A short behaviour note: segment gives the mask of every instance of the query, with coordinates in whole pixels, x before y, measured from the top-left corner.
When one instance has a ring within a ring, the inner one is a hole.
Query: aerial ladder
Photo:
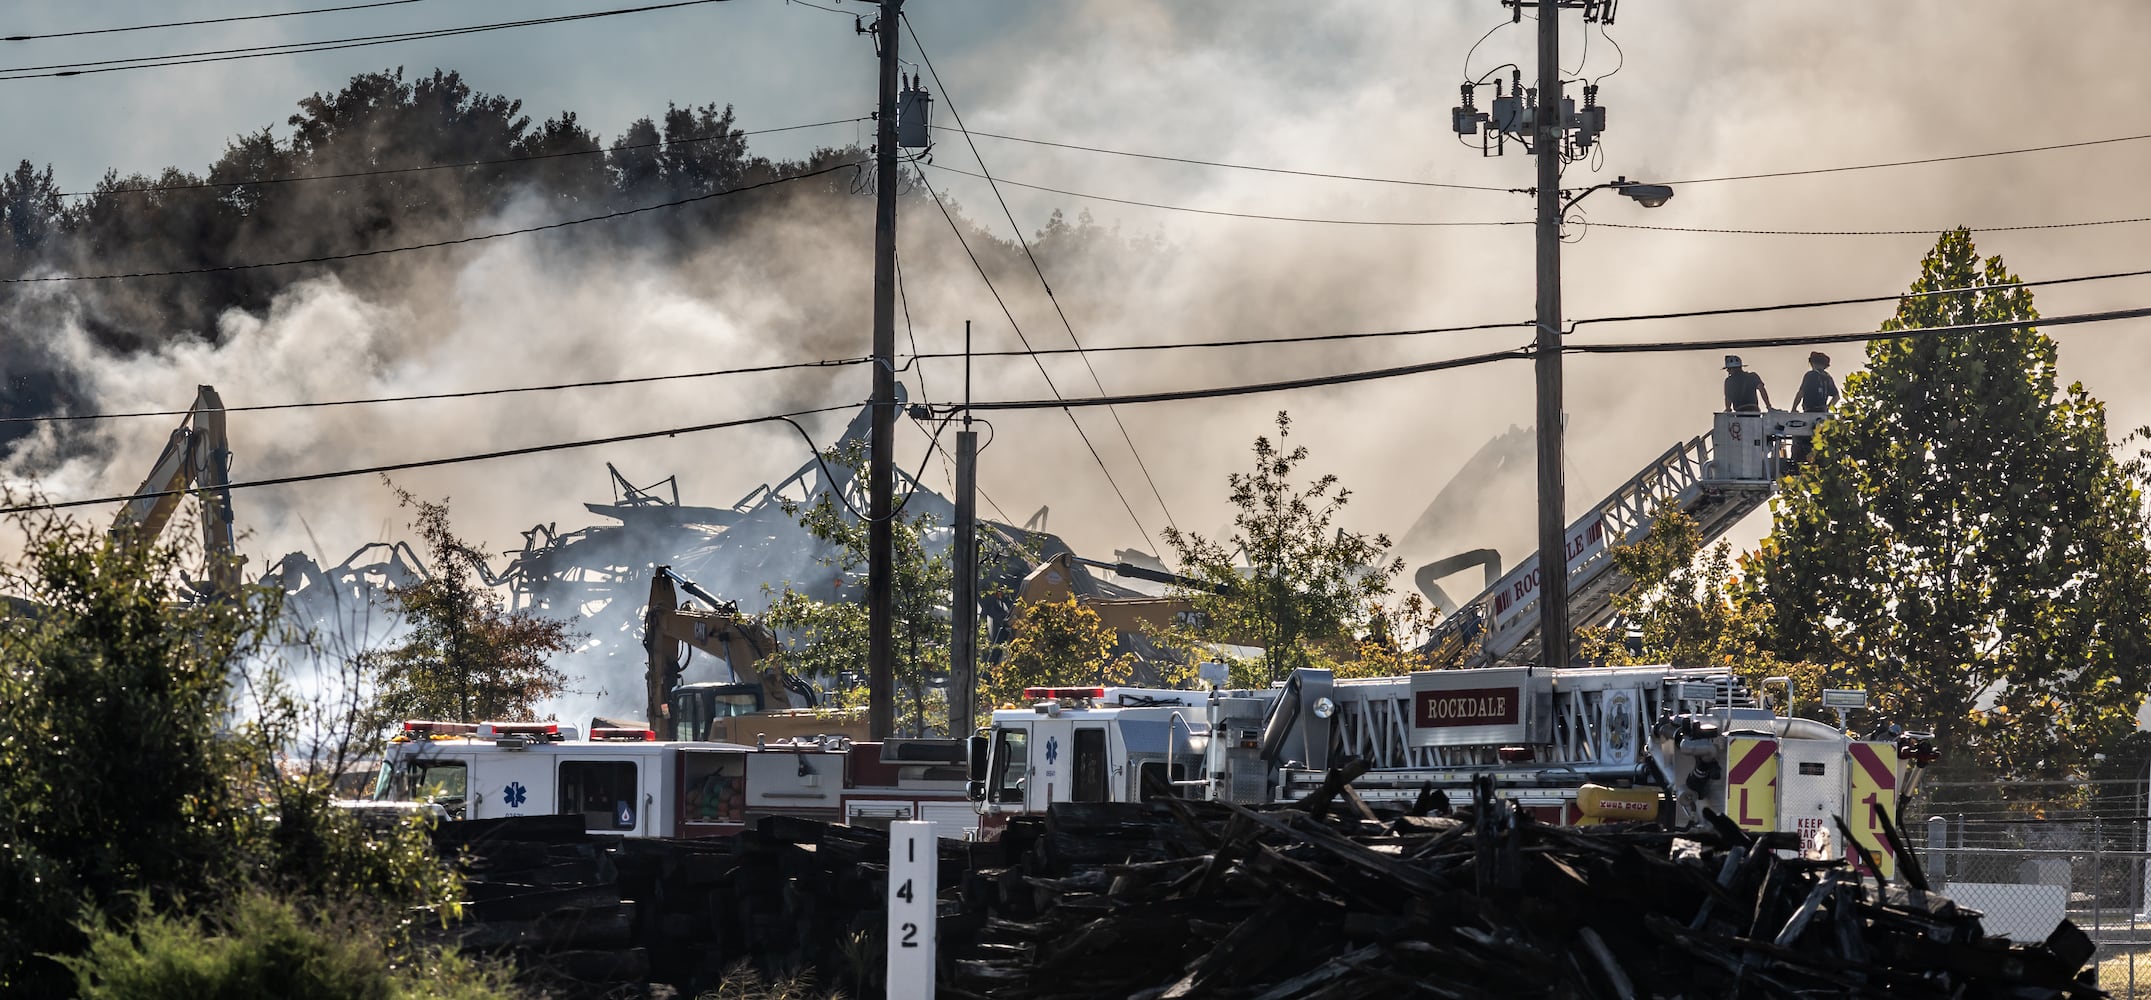
[[[1786,442],[1811,437],[1827,414],[1771,411],[1760,413],[1717,412],[1710,432],[1669,448],[1571,524],[1565,536],[1569,578],[1569,623],[1575,630],[1603,625],[1612,615],[1613,598],[1634,582],[1614,564],[1612,549],[1646,539],[1659,513],[1676,508],[1694,520],[1706,545],[1717,539],[1774,495],[1787,468]],[[1534,664],[1539,648],[1537,601],[1539,565],[1534,553],[1441,620],[1423,648],[1440,665]]]
[[[233,597],[241,588],[241,559],[237,556],[229,476],[231,460],[223,405],[213,386],[201,385],[195,401],[148,475],[116,517],[110,532],[125,546],[156,539],[177,510],[187,490],[199,490],[206,581],[194,586],[203,598]]]

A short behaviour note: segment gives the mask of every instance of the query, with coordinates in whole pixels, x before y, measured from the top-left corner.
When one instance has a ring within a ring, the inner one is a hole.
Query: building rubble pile
[[[1750,835],[1720,816],[1713,831],[1670,833],[1646,824],[1569,828],[1542,825],[1501,802],[1444,816],[1438,795],[1423,795],[1414,810],[1369,808],[1349,789],[1347,770],[1303,803],[1273,809],[1167,799],[1148,803],[1056,805],[1045,821],[1014,820],[1004,847],[1023,860],[995,876],[980,871],[965,886],[966,924],[981,927],[974,942],[943,918],[944,996],[1013,998],[1320,997],[1797,997],[1882,994],[1904,997],[2090,997],[2091,940],[2065,920],[2045,942],[2026,944],[1982,936],[1977,915],[1932,892],[1892,828],[1907,886],[1884,885],[1844,863],[1782,858],[1794,834]]]

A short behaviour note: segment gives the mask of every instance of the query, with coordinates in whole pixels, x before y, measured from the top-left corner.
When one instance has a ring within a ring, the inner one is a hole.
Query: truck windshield
[[[1027,731],[1022,729],[997,730],[992,754],[993,768],[989,783],[989,802],[1021,802],[1024,797],[1024,782],[1028,772],[1027,745]]]
[[[392,762],[384,762],[373,797],[378,801],[431,801],[452,806],[460,806],[467,794],[467,767],[463,761],[439,760],[415,760],[397,766]]]

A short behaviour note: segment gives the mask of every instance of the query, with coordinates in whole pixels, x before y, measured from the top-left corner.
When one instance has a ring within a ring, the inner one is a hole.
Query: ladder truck
[[[1789,680],[1769,677],[1758,689],[1723,671],[1642,666],[1556,669],[1525,667],[1419,671],[1403,677],[1335,679],[1328,670],[1301,669],[1269,690],[1193,691],[1126,688],[1039,688],[1026,691],[1029,707],[995,711],[988,732],[972,739],[968,793],[981,810],[980,834],[992,837],[1011,815],[1042,813],[1055,802],[1139,801],[1165,794],[1249,804],[1296,801],[1319,787],[1348,759],[1369,765],[1350,785],[1363,800],[1411,803],[1437,793],[1456,806],[1471,802],[1477,781],[1490,777],[1498,795],[1546,822],[1585,824],[1645,819],[1678,828],[1705,825],[1708,810],[1752,832],[1798,832],[1803,853],[1846,857],[1838,816],[1889,875],[1894,867],[1880,814],[1896,817],[1921,768],[1935,758],[1928,733],[1853,735],[1843,727],[1843,713],[1866,707],[1864,691],[1825,691],[1824,702],[1840,711],[1839,725],[1779,715],[1772,706],[1790,703]]]
[[[1569,526],[1566,539],[1570,626],[1578,629],[1603,625],[1612,615],[1612,598],[1632,583],[1614,564],[1610,553],[1615,547],[1636,544],[1648,535],[1659,512],[1678,508],[1694,519],[1706,544],[1717,539],[1774,495],[1789,460],[1783,455],[1787,441],[1810,438],[1828,415],[1770,410],[1762,413],[1717,412],[1711,431],[1667,449]],[[1539,565],[1534,553],[1438,622],[1424,648],[1439,666],[1536,662],[1539,646],[1537,604]],[[1450,560],[1426,568],[1458,569],[1477,562]]]

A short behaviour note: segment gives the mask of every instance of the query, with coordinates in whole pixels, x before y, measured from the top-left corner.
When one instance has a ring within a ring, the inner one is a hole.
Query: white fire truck
[[[697,838],[736,834],[764,816],[779,815],[881,827],[893,820],[931,820],[943,837],[963,840],[976,825],[975,810],[965,798],[964,744],[949,740],[896,740],[858,743],[842,736],[797,738],[747,745],[711,742],[662,742],[649,729],[592,727],[586,735],[573,726],[549,722],[461,723],[411,720],[389,741],[372,799],[379,803],[433,802],[455,820],[579,813],[588,832],[629,837]]]
[[[1750,831],[1798,831],[1804,852],[1844,856],[1833,818],[1840,815],[1888,873],[1893,866],[1879,811],[1895,817],[1918,769],[1934,758],[1930,743],[1913,733],[1885,739],[1857,739],[1839,726],[1776,714],[1765,695],[1724,672],[1647,667],[1545,669],[1518,667],[1425,671],[1402,677],[1334,680],[1329,671],[1305,669],[1271,690],[1203,692],[1122,688],[1039,688],[1026,691],[1029,708],[999,710],[972,748],[972,797],[982,804],[981,831],[990,837],[1012,814],[1041,813],[1053,802],[1136,801],[1163,793],[1244,803],[1294,801],[1321,785],[1331,767],[1356,757],[1372,767],[1351,785],[1364,800],[1412,801],[1430,787],[1459,805],[1470,802],[1475,779],[1491,776],[1500,795],[1548,822],[1585,824],[1649,818],[1684,827],[1702,824],[1706,808]],[[1842,712],[1865,706],[1864,692],[1827,692],[1826,702]],[[1788,681],[1774,677],[1763,684],[1789,701]]]

